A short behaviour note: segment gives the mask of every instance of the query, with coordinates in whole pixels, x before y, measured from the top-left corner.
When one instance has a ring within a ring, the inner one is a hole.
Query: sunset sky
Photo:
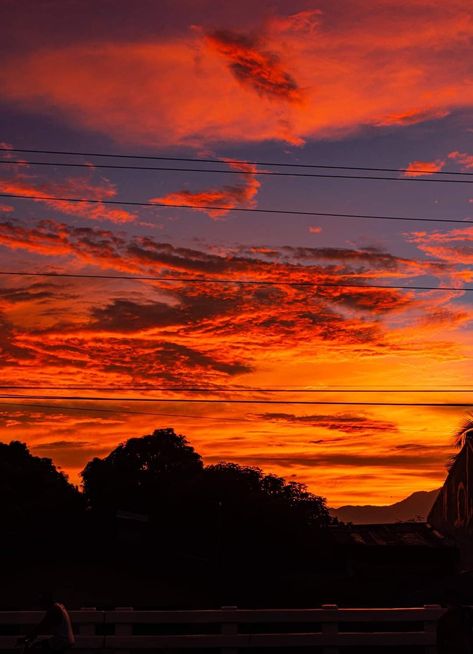
[[[35,454],[50,457],[77,483],[84,464],[128,438],[168,426],[185,435],[208,463],[232,460],[304,482],[332,506],[348,503],[390,504],[417,490],[430,490],[442,484],[455,432],[469,407],[337,405],[317,402],[473,403],[471,372],[473,304],[473,239],[473,212],[473,177],[438,175],[439,170],[473,174],[473,6],[469,0],[304,0],[227,0],[2,0],[0,7],[0,194],[31,196],[26,199],[0,197],[0,272],[10,271],[184,278],[172,281],[0,276],[0,383],[2,396],[27,394],[29,399],[0,398],[0,441],[25,440]],[[270,166],[268,162],[401,169],[407,172],[378,172]],[[214,159],[217,163],[101,158],[94,153]],[[457,220],[453,222],[394,221],[327,216],[323,213]],[[378,176],[395,181],[259,174],[270,172]],[[196,209],[103,203],[109,200],[194,205]],[[314,212],[322,215],[229,211],[220,207]],[[59,395],[104,396],[118,401],[50,400]],[[448,287],[449,291],[369,288],[369,285]],[[136,387],[205,387],[205,392],[140,390]],[[86,157],[18,152],[14,149],[93,153]],[[94,199],[94,204],[37,200],[33,196]],[[101,169],[98,164],[171,168],[175,170]],[[260,400],[251,404],[170,401],[223,399]],[[277,281],[358,285],[309,287],[284,285]],[[40,166],[31,162],[80,163],[86,167]],[[226,283],[188,282],[185,278],[219,279]],[[233,280],[275,281],[271,284],[236,284]],[[155,398],[169,401],[133,402],[124,398]],[[287,389],[286,393],[267,393],[257,389]]]

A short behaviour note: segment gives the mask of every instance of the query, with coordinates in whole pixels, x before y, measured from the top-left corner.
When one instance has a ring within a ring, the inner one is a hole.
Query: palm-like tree
[[[454,436],[455,440],[455,446],[461,450],[468,439],[473,437],[473,414],[470,414],[462,424],[461,426],[457,431]]]
[[[459,452],[451,457],[447,465],[447,469],[450,470],[458,458],[467,440],[473,437],[473,414],[469,414],[460,427],[454,434],[454,443],[457,448]]]

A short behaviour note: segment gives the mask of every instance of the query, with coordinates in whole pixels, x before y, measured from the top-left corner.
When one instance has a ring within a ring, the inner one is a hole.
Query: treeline
[[[282,580],[307,575],[320,564],[321,535],[334,521],[329,515],[324,499],[309,492],[304,485],[254,468],[228,463],[207,466],[185,438],[170,429],[162,429],[141,438],[133,438],[120,445],[104,458],[91,460],[82,471],[82,492],[73,486],[49,459],[33,456],[24,443],[0,444],[0,504],[3,536],[0,551],[4,558],[54,565],[62,576],[73,569],[94,570],[95,579],[88,578],[86,583],[97,589],[101,573],[105,585],[121,587],[121,596],[109,600],[113,604],[121,599],[130,602],[130,595],[140,590],[125,587],[142,579],[142,596],[146,583],[153,579],[161,588],[185,588],[181,604],[201,603],[204,595],[208,604],[251,602],[256,596],[265,602],[286,584]],[[113,581],[105,570],[116,569]]]

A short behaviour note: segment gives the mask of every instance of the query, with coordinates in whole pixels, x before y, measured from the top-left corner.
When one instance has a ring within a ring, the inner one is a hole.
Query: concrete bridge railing
[[[181,650],[208,649],[225,654],[236,654],[249,648],[262,648],[277,652],[280,647],[296,651],[300,648],[318,647],[324,654],[350,653],[350,647],[417,647],[419,652],[435,654],[436,621],[444,611],[438,604],[415,608],[339,608],[335,605],[324,605],[315,609],[264,609],[250,610],[227,607],[217,610],[157,611],[151,610],[134,610],[128,606],[105,611],[87,608],[71,612],[76,638],[75,651],[114,650],[123,654],[132,650]],[[14,650],[18,638],[41,619],[43,613],[31,611],[0,611],[0,651]]]

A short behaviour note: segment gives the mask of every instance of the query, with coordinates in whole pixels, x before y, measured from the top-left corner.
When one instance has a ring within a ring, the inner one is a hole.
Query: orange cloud
[[[257,168],[253,164],[236,162],[228,160],[229,168],[241,171],[241,184],[225,185],[221,187],[214,187],[200,191],[181,190],[164,196],[150,199],[150,201],[169,205],[182,204],[195,207],[208,214],[212,218],[217,219],[227,214],[232,207],[252,207],[256,206],[255,198],[261,185],[255,175]],[[213,206],[218,207],[228,207],[225,209],[209,209]]]
[[[429,232],[415,232],[407,235],[409,241],[414,244],[422,251],[441,260],[454,264],[469,265],[473,263],[473,227],[466,227],[464,228],[454,229],[445,231]]]
[[[339,431],[354,434],[380,432],[388,432],[392,434],[398,432],[398,427],[396,423],[390,421],[375,419],[365,414],[355,413],[312,414],[307,415],[298,415],[290,413],[281,413],[273,412],[269,413],[259,414],[259,417],[272,422],[284,422],[315,427],[321,427],[325,429]]]
[[[424,275],[447,276],[456,268],[442,262],[420,261],[396,256],[375,248],[357,249],[321,247],[317,248],[284,246],[277,249],[250,248],[251,257],[243,247],[220,254],[215,254],[173,245],[146,236],[127,239],[108,230],[89,227],[75,227],[51,220],[38,221],[35,225],[24,226],[20,221],[0,221],[0,243],[9,248],[59,256],[66,254],[103,268],[136,272],[159,272],[170,270],[187,273],[199,273],[219,276],[255,278],[265,280],[280,278],[286,281],[333,282],[358,283],[381,276],[394,279]],[[393,289],[352,289],[352,297],[366,297],[365,293],[372,292],[375,296],[392,297]],[[325,289],[325,293],[346,294],[346,288]]]
[[[432,174],[441,170],[445,165],[445,161],[439,159],[434,161],[421,161],[417,160],[409,163],[404,174],[407,177],[414,177],[427,175]]]
[[[102,178],[96,182],[87,177],[69,177],[62,180],[53,180],[34,175],[29,172],[26,174],[23,167],[15,166],[11,172],[2,170],[3,176],[0,177],[0,193],[24,195],[31,197],[66,197],[89,198],[95,202],[70,202],[50,200],[41,200],[41,202],[63,214],[83,217],[92,220],[101,220],[119,223],[131,222],[136,219],[136,214],[119,207],[115,208],[106,205],[101,201],[114,198],[117,193],[116,186],[106,179]]]
[[[473,168],[473,156],[467,153],[463,153],[458,151],[453,151],[448,154],[448,158],[455,160],[465,168],[469,169]]]
[[[424,122],[442,119],[448,115],[450,111],[425,108],[423,109],[415,109],[405,112],[397,114],[392,114],[382,117],[377,121],[375,121],[375,125],[382,127],[383,126],[406,126],[413,125]]]
[[[253,36],[242,36],[220,30],[208,36],[197,30],[152,41],[73,43],[68,46],[49,46],[31,53],[12,54],[4,60],[0,74],[3,100],[26,110],[35,109],[121,141],[150,146],[176,145],[197,146],[211,143],[273,140],[277,139],[299,144],[308,139],[343,135],[368,126],[407,125],[443,117],[453,111],[473,108],[470,44],[473,33],[473,9],[466,0],[449,3],[425,0],[420,11],[414,3],[404,4],[401,12],[396,0],[379,0],[376,13],[365,1],[349,0],[342,15],[328,7],[323,13],[303,12],[291,17],[274,17]],[[294,101],[303,95],[304,102]]]

